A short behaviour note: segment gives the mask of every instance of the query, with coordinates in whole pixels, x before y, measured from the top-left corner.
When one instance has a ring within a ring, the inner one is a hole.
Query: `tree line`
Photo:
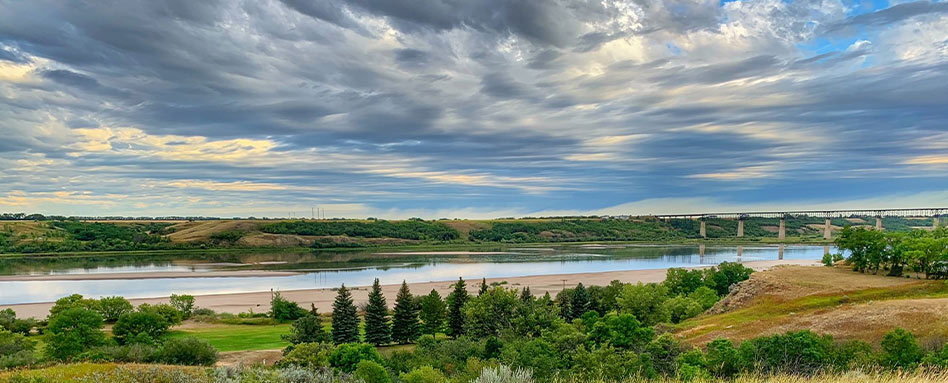
[[[927,279],[939,279],[948,278],[948,228],[943,227],[932,231],[918,230],[907,232],[893,232],[862,228],[845,227],[838,235],[835,241],[837,248],[846,253],[846,261],[858,272],[878,273],[882,272],[891,276],[901,276],[908,272],[919,273]]]

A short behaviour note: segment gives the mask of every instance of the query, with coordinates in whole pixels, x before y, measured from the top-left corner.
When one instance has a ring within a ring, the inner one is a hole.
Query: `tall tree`
[[[368,298],[368,302],[365,313],[365,341],[376,346],[391,343],[392,329],[391,324],[389,320],[387,304],[386,300],[382,293],[378,278],[376,278]]]
[[[570,320],[579,318],[588,311],[590,304],[590,298],[588,292],[582,283],[579,283],[572,293],[570,301]]]
[[[479,296],[482,295],[488,291],[488,285],[486,281],[486,278],[483,278],[479,290],[478,294]]]
[[[333,305],[332,324],[332,339],[335,344],[352,343],[356,343],[360,341],[359,326],[359,319],[357,315],[357,311],[350,292],[343,284],[339,290]]]
[[[392,332],[392,340],[399,343],[404,344],[414,342],[420,335],[421,329],[419,319],[419,314],[417,305],[409,290],[408,284],[404,281],[397,295],[394,310]]]
[[[464,307],[469,299],[469,295],[467,290],[465,281],[461,277],[454,285],[454,290],[447,296],[448,312],[448,335],[456,338],[464,334],[464,326],[465,318]]]
[[[420,303],[420,318],[423,323],[422,329],[424,333],[434,335],[441,331],[444,325],[445,315],[445,304],[440,295],[436,290],[432,289],[429,294],[421,298]]]
[[[534,297],[531,292],[529,287],[527,286],[522,289],[520,299],[524,302],[531,302],[534,298]]]

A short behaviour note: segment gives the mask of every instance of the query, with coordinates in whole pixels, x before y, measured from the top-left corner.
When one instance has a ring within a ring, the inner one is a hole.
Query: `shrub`
[[[599,344],[609,344],[617,348],[626,349],[641,350],[654,338],[654,332],[652,328],[644,326],[631,314],[622,314],[610,313],[594,323],[588,333],[589,340]]]
[[[695,301],[701,306],[702,310],[706,310],[710,308],[720,299],[716,292],[712,289],[706,286],[702,286],[687,296]]]
[[[913,368],[918,365],[924,355],[924,353],[917,343],[915,337],[909,332],[901,328],[898,328],[884,335],[881,345],[881,351],[879,357],[880,363],[886,367],[896,369],[896,368],[907,369]]]
[[[730,340],[724,339],[716,339],[707,345],[705,357],[705,362],[709,372],[718,377],[728,378],[738,373],[739,369],[738,351]]]
[[[739,349],[741,362],[747,369],[754,369],[760,372],[768,373],[811,374],[831,364],[832,356],[832,336],[820,336],[807,330],[750,339],[742,343]]]
[[[149,304],[140,304],[137,311],[144,313],[154,313],[160,315],[165,318],[169,325],[172,326],[180,324],[183,319],[183,315],[178,309],[168,304],[157,304],[153,305]]]
[[[354,371],[360,361],[365,360],[370,360],[379,363],[383,362],[382,358],[375,347],[368,344],[360,343],[346,343],[338,346],[330,355],[329,360],[331,366],[345,372],[350,373]]]
[[[114,345],[97,347],[86,352],[81,355],[81,359],[96,362],[114,362],[137,363],[144,363],[154,361],[157,351],[155,347],[145,344],[137,343],[128,345],[118,346]]]
[[[664,285],[652,283],[646,284],[639,283],[634,285],[630,284],[624,287],[617,298],[617,302],[622,312],[634,315],[642,323],[647,326],[651,326],[658,323],[667,322],[670,320],[670,314],[664,304],[668,297],[668,290]]]
[[[659,336],[647,345],[647,351],[652,361],[654,368],[660,373],[665,376],[674,376],[677,366],[677,361],[679,356],[682,352],[682,345],[670,334],[666,333]]]
[[[429,366],[424,366],[400,375],[400,383],[442,383],[447,381],[447,380],[443,373]]]
[[[122,314],[128,313],[133,311],[133,306],[125,297],[114,296],[112,297],[104,297],[100,299],[96,309],[103,317],[104,321],[110,323],[115,323]]]
[[[298,319],[291,324],[290,334],[284,335],[283,339],[293,344],[330,342],[331,338],[330,334],[324,331],[321,320],[318,316],[311,315],[307,315]]]
[[[704,311],[699,303],[693,299],[688,297],[679,295],[666,301],[664,305],[670,316],[671,323],[678,323],[684,320],[698,315]]]
[[[98,346],[104,343],[105,337],[102,331],[103,324],[102,315],[85,307],[75,306],[59,312],[50,319],[47,329],[47,343],[46,352],[48,356],[54,359],[65,360],[71,359],[90,348]]]
[[[296,302],[292,302],[282,297],[282,295],[278,292],[274,294],[274,295],[271,301],[271,309],[270,316],[279,321],[293,321],[303,317],[309,315],[308,311],[301,308]]]
[[[932,367],[943,368],[948,368],[948,343],[939,350],[934,351],[926,355],[922,360],[922,364],[926,366]]]
[[[830,267],[834,266],[833,256],[829,253],[825,253],[827,254],[824,254],[821,261],[825,266]]]
[[[360,379],[365,383],[390,383],[391,379],[386,369],[377,362],[369,360],[363,360],[358,363],[354,375],[355,377]]]
[[[121,345],[133,343],[137,343],[152,344],[166,334],[170,326],[166,318],[154,312],[133,312],[121,315],[112,330],[115,340]]]
[[[87,299],[79,294],[74,294],[69,296],[58,299],[50,310],[50,317],[54,316],[59,313],[66,310],[77,307],[97,310],[99,302],[93,299]]]
[[[716,290],[719,296],[723,296],[727,294],[731,286],[742,281],[749,279],[754,270],[736,262],[723,262],[716,267],[713,267],[706,270],[705,285]]]
[[[688,295],[704,285],[703,276],[703,271],[699,270],[688,270],[681,268],[669,268],[666,273],[666,278],[663,283],[668,289],[670,295]]]
[[[519,369],[513,370],[505,365],[501,365],[496,368],[488,367],[483,368],[480,375],[470,383],[533,383],[534,381],[532,374],[532,371],[518,368]]]
[[[178,310],[182,315],[183,319],[189,319],[193,315],[195,299],[192,295],[182,295],[172,294],[169,299],[171,306]]]
[[[35,343],[21,334],[14,333],[4,329],[0,328],[0,369],[4,369],[30,365],[36,363],[35,352]]]
[[[281,365],[293,365],[313,369],[330,367],[330,356],[333,352],[334,348],[331,344],[325,343],[302,343],[294,346],[283,358],[280,362]]]
[[[169,364],[192,365],[198,366],[200,365],[209,366],[214,364],[218,358],[218,351],[211,344],[204,340],[193,337],[181,337],[167,340],[162,346],[158,353],[157,358],[161,362]]]

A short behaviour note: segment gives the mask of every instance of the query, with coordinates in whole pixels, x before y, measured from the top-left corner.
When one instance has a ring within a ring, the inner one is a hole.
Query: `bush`
[[[948,343],[939,350],[931,352],[922,359],[922,364],[929,367],[942,368],[948,368]]]
[[[319,317],[312,315],[307,315],[298,319],[291,325],[290,333],[281,337],[292,344],[331,342],[331,335],[323,329],[322,323]]]
[[[653,340],[647,347],[647,351],[652,361],[654,368],[660,373],[665,376],[674,376],[676,371],[678,358],[682,351],[682,346],[671,334],[665,333]]]
[[[918,365],[924,355],[924,353],[917,343],[915,337],[909,332],[901,328],[898,328],[884,335],[881,345],[881,351],[879,356],[880,362],[883,366],[894,369],[911,369]]]
[[[301,308],[296,302],[292,302],[282,297],[282,295],[278,292],[274,294],[274,295],[271,301],[271,311],[270,313],[271,317],[279,321],[293,321],[304,317],[305,316],[309,315],[309,312]]]
[[[447,381],[447,380],[443,373],[429,366],[424,366],[400,375],[400,383],[442,383]]]
[[[360,379],[365,383],[390,383],[391,379],[386,369],[377,362],[369,360],[363,360],[358,363],[354,375],[355,377]]]
[[[706,348],[705,361],[708,370],[715,376],[723,378],[730,378],[739,372],[739,355],[738,351],[730,340],[724,339],[718,339],[709,343]]]
[[[714,290],[706,286],[702,286],[695,290],[695,291],[688,295],[688,297],[694,300],[699,304],[703,311],[708,309],[712,307],[720,298]]]
[[[0,370],[9,368],[32,365],[36,363],[35,352],[35,343],[21,334],[14,333],[4,329],[0,328]]]
[[[830,267],[834,266],[833,256],[829,253],[825,253],[821,261],[825,266]]]
[[[153,305],[149,304],[140,304],[137,311],[144,313],[154,313],[160,315],[165,318],[169,325],[172,326],[180,324],[183,319],[183,315],[178,309],[168,304],[157,304]]]
[[[591,326],[588,333],[589,340],[601,345],[608,344],[621,349],[643,350],[648,343],[654,338],[654,330],[648,326],[643,326],[635,316],[630,314],[623,314],[609,313],[600,320],[586,326]]]
[[[46,354],[53,359],[66,360],[73,358],[90,348],[98,346],[105,342],[105,337],[102,331],[103,323],[102,316],[96,312],[80,306],[74,306],[58,313],[50,318],[46,339],[47,343]]]
[[[647,326],[651,326],[658,323],[667,322],[670,320],[670,314],[664,304],[668,297],[668,289],[662,284],[649,283],[649,284],[638,283],[634,285],[629,284],[624,287],[617,298],[617,302],[622,312],[634,315],[642,323]]]
[[[359,362],[365,360],[370,360],[379,363],[383,362],[382,358],[375,347],[368,344],[360,343],[346,343],[338,346],[330,355],[329,361],[331,366],[337,368],[343,372],[352,373],[356,368]]]
[[[767,373],[811,374],[831,365],[832,357],[832,336],[820,336],[807,330],[750,339],[742,343],[739,349],[741,362],[746,369]]]
[[[471,383],[533,383],[534,381],[531,370],[518,369],[514,370],[504,364],[496,368],[488,367],[483,368],[479,377],[473,380]]]
[[[63,311],[73,308],[84,308],[94,310],[98,310],[99,302],[93,299],[87,299],[79,294],[75,294],[58,299],[50,310],[50,317],[54,316]]]
[[[115,323],[122,314],[128,313],[133,311],[133,306],[125,297],[114,296],[112,297],[105,297],[100,299],[96,309],[103,317],[104,321],[108,323]]]
[[[704,285],[702,270],[688,270],[681,268],[669,268],[666,273],[666,278],[663,283],[668,289],[670,295],[688,295]]]
[[[670,316],[671,323],[678,323],[684,320],[698,315],[704,311],[699,303],[693,299],[688,297],[679,295],[666,301],[664,305]]]
[[[218,351],[211,344],[204,340],[193,337],[181,337],[167,340],[162,346],[158,353],[157,359],[163,363],[184,365],[205,366],[213,365],[218,360]]]
[[[121,315],[112,330],[115,340],[121,345],[133,343],[153,344],[166,334],[170,326],[166,318],[154,312],[134,312]]]
[[[716,290],[719,296],[723,296],[727,294],[731,286],[742,281],[749,279],[754,270],[736,262],[723,262],[716,267],[713,267],[706,270],[705,285]]]
[[[179,311],[184,319],[189,319],[193,315],[195,299],[192,295],[182,295],[172,294],[169,299],[170,305]]]
[[[154,361],[157,351],[155,347],[150,345],[137,343],[121,346],[114,346],[116,345],[98,347],[90,350],[82,354],[81,359],[96,362],[112,362],[135,363],[145,363]]]
[[[326,368],[330,367],[330,356],[334,350],[334,345],[326,343],[302,343],[294,346],[283,358],[280,362],[281,365],[292,365],[312,369]]]

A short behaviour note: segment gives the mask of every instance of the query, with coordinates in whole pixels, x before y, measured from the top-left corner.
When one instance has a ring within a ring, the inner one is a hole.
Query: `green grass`
[[[170,331],[169,337],[176,337],[192,336],[206,340],[221,352],[278,349],[286,347],[289,343],[282,340],[282,335],[289,333],[290,324],[270,325],[227,325],[221,324],[212,327]]]

